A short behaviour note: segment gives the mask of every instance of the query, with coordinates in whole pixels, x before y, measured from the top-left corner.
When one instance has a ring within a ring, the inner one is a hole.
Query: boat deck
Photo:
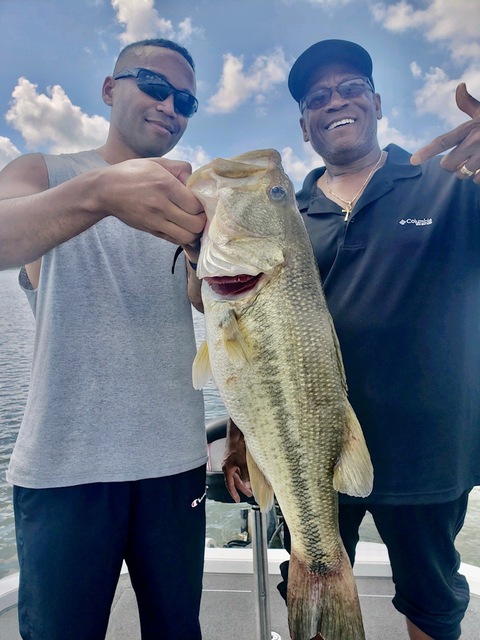
[[[256,613],[257,609],[256,583],[252,570],[251,556],[248,550],[206,549],[206,568],[201,613],[203,640],[265,640],[259,633]],[[367,640],[408,640],[404,618],[396,611],[391,603],[393,584],[389,575],[389,567],[384,554],[378,559],[378,551],[373,550],[377,559],[373,565],[369,560],[371,549],[367,549],[368,553],[364,563],[360,562],[355,571],[366,633]],[[127,573],[122,573],[114,600],[110,622],[106,640],[141,640],[134,592]],[[277,591],[276,586],[279,581],[278,564],[284,557],[280,551],[269,550],[268,594],[272,634],[272,640],[289,640],[286,606]],[[471,602],[463,624],[462,640],[478,640],[480,625],[480,598],[477,587],[477,573],[475,568]],[[0,612],[0,640],[21,640],[17,628],[17,607],[13,604]],[[370,545],[375,549],[383,545]]]
[[[204,640],[256,640],[257,634],[255,612],[253,577],[247,574],[212,574],[205,574],[201,616],[201,622]],[[403,618],[393,608],[390,602],[393,588],[390,578],[358,578],[360,598],[368,640],[407,639]],[[113,605],[111,618],[106,640],[141,640],[135,597],[128,574],[123,574],[120,579]],[[276,585],[279,581],[279,576],[269,575],[270,593],[270,606],[272,629],[283,640],[289,639],[286,606],[276,590]],[[17,627],[17,614],[16,607],[12,607],[0,615],[0,640],[21,640]],[[477,625],[480,621],[480,606],[478,610]],[[467,636],[465,640],[473,640],[474,636]]]

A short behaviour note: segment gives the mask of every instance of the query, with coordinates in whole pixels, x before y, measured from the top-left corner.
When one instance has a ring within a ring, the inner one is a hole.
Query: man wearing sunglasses
[[[364,500],[340,495],[339,526],[346,549],[353,564],[359,528],[366,511],[370,512],[389,552],[395,585],[394,606],[406,616],[410,640],[458,640],[461,622],[470,600],[467,580],[458,573],[460,558],[453,543],[463,524],[470,489],[480,481],[480,341],[478,337],[480,300],[480,154],[479,149],[480,105],[461,84],[457,90],[457,105],[472,119],[428,145],[413,156],[392,143],[382,150],[377,140],[377,122],[382,116],[380,95],[375,92],[370,54],[356,43],[328,39],[310,46],[294,63],[287,86],[300,109],[300,126],[304,137],[326,164],[309,173],[297,198],[318,261],[326,296],[342,349],[350,400],[362,425],[374,467],[374,492]],[[223,468],[233,497],[238,498],[237,489],[249,495],[241,435],[232,424]],[[288,565],[282,567],[284,581],[278,588],[285,595]],[[441,162],[434,154],[455,147]]]
[[[131,44],[120,53],[113,74],[103,81],[103,101],[112,108],[108,138],[100,149],[59,156],[32,154],[17,158],[0,173],[0,268],[20,267],[20,281],[36,317],[36,339],[30,390],[24,416],[7,475],[13,485],[20,575],[18,610],[21,638],[57,640],[100,640],[105,637],[112,601],[123,561],[127,564],[138,603],[143,640],[200,640],[199,612],[202,582],[205,529],[205,474],[206,452],[202,395],[191,386],[191,364],[196,350],[187,284],[193,302],[199,301],[199,283],[188,263],[170,272],[178,244],[184,247],[189,260],[196,260],[196,245],[206,221],[202,206],[184,184],[191,171],[190,164],[160,158],[177,145],[197,107],[194,64],[187,50],[168,40],[149,40]]]

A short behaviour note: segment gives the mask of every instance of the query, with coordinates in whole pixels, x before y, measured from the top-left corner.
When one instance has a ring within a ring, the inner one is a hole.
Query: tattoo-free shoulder
[[[4,167],[0,172],[0,199],[13,198],[29,195],[43,191],[49,188],[48,171],[42,154],[38,153],[32,153],[20,156]]]

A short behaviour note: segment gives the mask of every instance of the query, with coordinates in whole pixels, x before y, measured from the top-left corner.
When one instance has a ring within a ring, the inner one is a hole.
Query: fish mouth
[[[203,279],[218,296],[226,297],[239,296],[253,290],[264,275],[262,272],[256,275],[242,274],[231,276],[204,277]]]

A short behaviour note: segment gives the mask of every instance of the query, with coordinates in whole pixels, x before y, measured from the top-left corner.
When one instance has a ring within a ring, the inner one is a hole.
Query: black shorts
[[[359,528],[367,510],[371,513],[379,533],[388,550],[395,587],[394,606],[421,630],[436,640],[457,640],[461,633],[460,626],[469,602],[469,589],[467,580],[459,573],[460,557],[454,545],[455,539],[463,525],[467,508],[469,491],[465,491],[456,501],[430,505],[409,505],[395,506],[389,505],[341,504],[339,510],[340,531],[347,552],[353,565],[355,554],[355,549],[359,539]],[[282,596],[286,598],[287,562],[281,568],[284,581],[277,586]],[[289,550],[289,534],[287,533],[285,547]]]
[[[14,487],[14,504],[20,575],[18,611],[22,638],[44,638],[50,640],[104,640],[108,624],[110,610],[122,564],[125,558],[138,603],[143,639],[200,640],[199,612],[201,599],[205,537],[205,500],[201,499],[205,491],[205,466],[172,476],[130,482],[104,483],[49,489],[29,489]]]
[[[454,545],[455,539],[463,525],[467,508],[469,491],[465,491],[457,500],[439,504],[394,506],[386,505],[351,505],[341,505],[339,519],[341,535],[348,554],[353,562],[358,538],[358,529],[367,509],[371,513],[378,531],[388,550],[395,587],[394,606],[426,634],[437,640],[457,640],[460,636],[460,626],[469,602],[469,588],[466,578],[459,574],[460,557]]]

